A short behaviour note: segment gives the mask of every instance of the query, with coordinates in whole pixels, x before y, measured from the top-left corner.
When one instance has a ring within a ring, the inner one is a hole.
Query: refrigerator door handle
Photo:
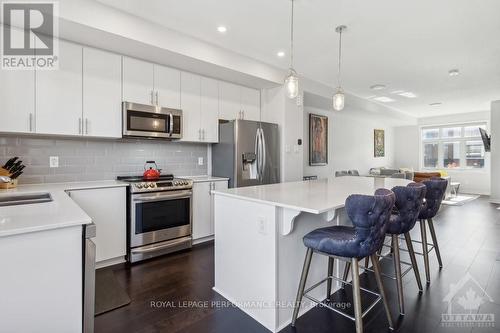
[[[262,166],[261,170],[262,176],[261,174],[262,180],[263,180],[266,167],[266,153],[267,155],[266,146],[266,142],[264,132],[262,128],[260,128],[261,136],[262,154]]]
[[[258,179],[260,180],[260,140],[259,129],[257,129],[255,140],[255,148],[256,160],[257,178]]]

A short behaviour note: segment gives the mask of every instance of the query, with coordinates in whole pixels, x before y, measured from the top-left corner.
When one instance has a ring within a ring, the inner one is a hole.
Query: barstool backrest
[[[378,189],[373,196],[363,195],[352,195],[347,198],[345,205],[346,211],[355,228],[356,242],[359,243],[358,258],[362,258],[370,255],[374,253],[382,246],[391,212],[394,206],[395,200],[395,195],[391,190],[385,189]]]
[[[398,234],[403,234],[410,231],[414,226],[419,216],[419,214],[423,206],[423,202],[426,194],[426,186],[421,183],[411,183],[406,186],[397,186],[392,189],[396,197],[395,206],[397,213],[391,217],[391,224],[396,224],[392,225],[390,229],[392,233],[392,228],[398,229]]]
[[[427,187],[425,201],[419,215],[419,219],[426,219],[433,218],[437,213],[440,207],[442,201],[444,197],[448,183],[449,182],[445,179],[437,177],[434,177],[429,180],[421,182]]]

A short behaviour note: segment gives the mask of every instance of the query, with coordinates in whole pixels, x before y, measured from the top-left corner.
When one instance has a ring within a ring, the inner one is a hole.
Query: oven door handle
[[[166,194],[147,196],[142,196],[137,198],[133,198],[134,203],[135,202],[150,202],[161,201],[177,199],[188,199],[192,197],[192,191],[182,191],[182,193],[172,194]]]

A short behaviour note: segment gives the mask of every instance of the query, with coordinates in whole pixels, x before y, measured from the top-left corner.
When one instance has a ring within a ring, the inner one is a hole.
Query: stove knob
[[[184,180],[183,185],[187,185],[190,183],[187,181],[185,181]]]
[[[179,181],[175,181],[174,184],[176,186],[180,185],[179,184]]]
[[[149,186],[150,188],[154,188],[155,187],[155,183],[150,183]]]
[[[143,185],[141,184],[136,184],[135,187],[139,189],[143,188]]]

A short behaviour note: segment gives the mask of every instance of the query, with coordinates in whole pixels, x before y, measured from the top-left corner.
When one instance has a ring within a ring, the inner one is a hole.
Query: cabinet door
[[[91,218],[96,225],[96,236],[93,240],[96,245],[96,260],[97,262],[120,257],[126,255],[126,187],[118,187],[114,188],[108,188],[70,191],[70,196]]]
[[[213,235],[215,232],[214,220],[215,220],[214,216],[215,213],[213,207],[214,207],[213,196],[212,194],[211,196],[211,201],[210,205],[211,209],[210,216],[210,230],[211,230],[210,234]],[[218,191],[221,190],[228,189],[228,180],[225,180],[221,181],[215,181],[214,184],[214,189]]]
[[[181,74],[181,107],[183,111],[183,124],[182,141],[201,141],[200,124],[200,105],[201,101],[200,94],[200,76],[189,73],[183,72]]]
[[[26,133],[35,131],[35,79],[35,71],[34,70],[0,70],[0,132],[22,132]]]
[[[181,88],[181,82],[180,71],[166,67],[157,65],[154,65],[154,82],[155,98],[155,102],[158,106],[178,109],[180,108]]]
[[[31,70],[8,70],[0,69],[0,132],[35,132],[35,72],[34,68]],[[12,33],[24,34],[23,30],[11,28]]]
[[[211,225],[212,221],[211,214],[211,207],[210,182],[196,182],[193,186],[193,239],[197,239],[209,236],[212,234],[212,230]]]
[[[204,141],[213,143],[218,142],[218,128],[219,106],[219,85],[218,81],[213,79],[202,77],[201,80],[201,126],[203,131],[202,136]]]
[[[260,91],[255,89],[245,87],[241,87],[241,96],[243,115],[243,119],[249,120],[260,121]]]
[[[233,84],[225,82],[220,82],[220,111],[219,118],[227,120],[232,120],[240,118],[241,104],[241,91],[240,86]]]
[[[146,62],[126,57],[123,57],[123,99],[124,101],[142,104],[154,104],[154,65]]]
[[[85,135],[101,137],[121,137],[122,129],[121,112],[121,56],[98,50],[89,48],[84,48],[83,53],[83,105],[84,133]]]
[[[36,133],[68,135],[77,135],[82,134],[82,126],[81,122],[82,114],[82,47],[74,44],[63,41],[59,41],[58,70],[37,70],[36,77]]]

